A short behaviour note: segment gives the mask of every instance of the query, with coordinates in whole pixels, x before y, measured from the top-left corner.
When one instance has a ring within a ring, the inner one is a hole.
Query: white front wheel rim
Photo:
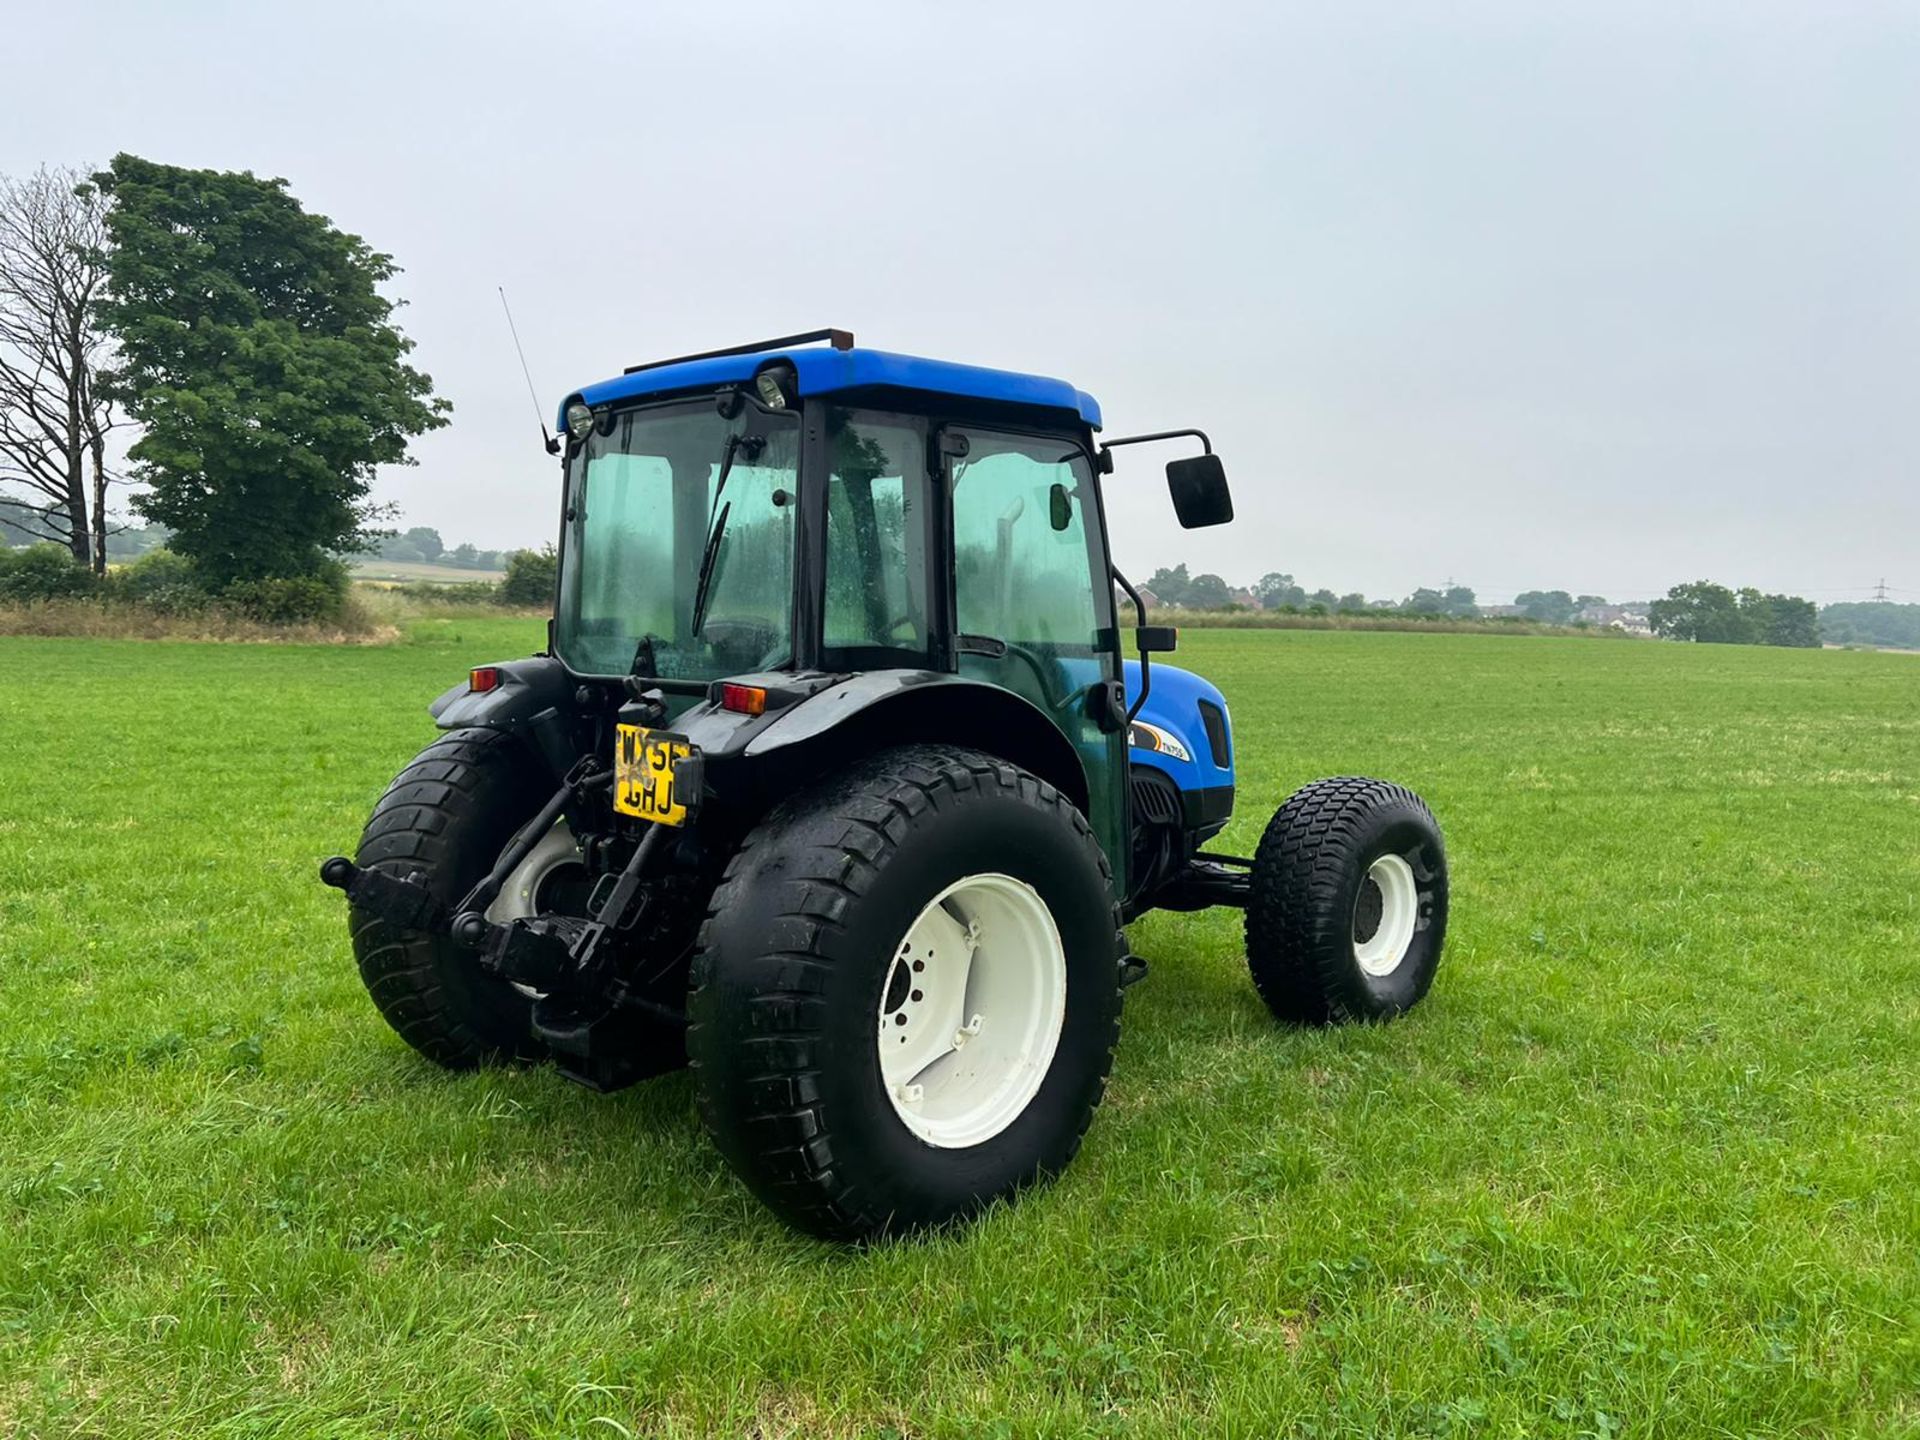
[[[1379,979],[1393,973],[1405,959],[1417,929],[1419,908],[1418,886],[1410,863],[1401,855],[1385,854],[1373,861],[1363,878],[1355,906],[1353,926],[1353,948],[1356,961],[1365,974]]]
[[[984,873],[957,880],[926,905],[896,948],[880,994],[877,1034],[881,1076],[893,1108],[914,1135],[939,1148],[961,1148],[981,1144],[1006,1130],[1030,1105],[1050,1069],[1064,1025],[1067,957],[1048,905],[1029,884],[1004,874]]]

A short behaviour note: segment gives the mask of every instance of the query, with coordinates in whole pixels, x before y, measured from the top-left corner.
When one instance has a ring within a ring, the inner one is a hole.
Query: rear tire
[[[453,907],[491,868],[515,831],[532,819],[551,792],[545,773],[514,738],[500,731],[472,728],[449,733],[424,749],[395,779],[370,815],[359,845],[358,864],[400,877],[418,874],[443,905]],[[491,1063],[541,1058],[543,1051],[529,1033],[532,999],[504,980],[480,970],[477,954],[446,936],[397,929],[365,911],[350,910],[352,940],[361,976],[379,1011],[400,1037],[425,1057],[449,1069],[468,1069]]]
[[[1390,1019],[1412,1007],[1428,992],[1439,961],[1447,921],[1448,881],[1443,837],[1421,797],[1396,784],[1356,776],[1314,781],[1291,796],[1269,822],[1254,859],[1246,924],[1247,955],[1254,984],[1273,1014],[1290,1023],[1319,1024]]]
[[[913,746],[883,753],[782,804],[745,839],[715,894],[693,966],[688,1042],[701,1114],[721,1153],[761,1199],[795,1227],[830,1238],[854,1239],[957,1220],[1065,1166],[1076,1152],[1101,1095],[1117,1039],[1119,918],[1105,861],[1079,811],[1053,787],[1005,762],[973,751]],[[903,1079],[910,1051],[927,1060]]]

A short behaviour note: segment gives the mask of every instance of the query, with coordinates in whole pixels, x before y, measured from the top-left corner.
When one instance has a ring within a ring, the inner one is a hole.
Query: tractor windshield
[[[707,400],[626,412],[603,423],[572,456],[567,467],[567,505],[556,628],[557,653],[571,668],[584,673],[707,680],[777,666],[789,659],[798,429],[796,418],[750,408],[730,420]]]

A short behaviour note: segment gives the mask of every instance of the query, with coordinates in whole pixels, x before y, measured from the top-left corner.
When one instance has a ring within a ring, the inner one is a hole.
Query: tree
[[[437,529],[429,527],[414,527],[405,531],[402,538],[416,549],[427,562],[437,561],[443,554],[446,548]]]
[[[443,556],[444,562],[459,568],[477,568],[478,550],[470,543],[464,542]]]
[[[1818,618],[1821,637],[1838,644],[1855,644],[1920,650],[1920,604],[1879,601],[1875,602],[1842,602],[1821,607]]]
[[[1289,605],[1298,606],[1306,601],[1306,593],[1289,574],[1271,572],[1261,577],[1253,589],[1263,608],[1274,609]]]
[[[1153,573],[1146,582],[1146,588],[1151,589],[1162,604],[1175,607],[1185,606],[1192,585],[1187,566],[1184,562],[1170,569],[1163,567]]]
[[[1514,603],[1525,618],[1544,623],[1564,625],[1572,621],[1581,605],[1565,590],[1523,592],[1516,596]]]
[[[1339,598],[1335,606],[1336,610],[1343,612],[1361,612],[1370,608],[1367,599],[1362,593],[1352,592]]]
[[[1679,640],[1709,643],[1755,643],[1754,616],[1742,613],[1739,597],[1726,587],[1704,580],[1672,586],[1667,596],[1650,604],[1648,618],[1650,627],[1656,635]]]
[[[1799,597],[1763,593],[1749,586],[1737,592],[1705,580],[1673,586],[1665,597],[1649,606],[1649,624],[1657,636],[1708,643],[1760,644],[1793,647],[1817,647],[1820,643],[1819,615],[1813,603]]]
[[[391,258],[301,207],[281,179],[163,165],[123,153],[96,180],[108,197],[108,298],[101,313],[121,352],[111,375],[112,391],[145,430],[129,454],[152,491],[134,502],[142,514],[173,529],[172,548],[190,557],[214,589],[239,581],[323,574],[329,553],[363,549],[376,509],[367,501],[375,466],[407,463],[408,439],[446,423],[448,404],[432,396],[431,378],[403,362],[413,345],[390,320],[395,305],[376,289],[399,272]]]
[[[557,584],[557,559],[554,548],[550,545],[539,551],[525,549],[514,551],[507,557],[506,574],[500,585],[499,597],[502,603],[527,606],[552,606]]]
[[[1794,648],[1817,648],[1820,643],[1817,609],[1811,602],[1801,598],[1777,594],[1764,594],[1753,588],[1743,588],[1738,594],[1742,614],[1749,619],[1754,639],[1753,643]]]
[[[21,182],[0,177],[0,483],[14,485],[27,503],[13,508],[8,520],[34,537],[64,544],[76,562],[104,574],[106,559],[107,436],[117,421],[99,382],[99,366],[107,347],[99,306],[106,262],[102,196],[78,171],[42,169]]]
[[[1180,603],[1192,609],[1222,609],[1230,602],[1232,592],[1222,577],[1208,573],[1194,577],[1184,600]]]

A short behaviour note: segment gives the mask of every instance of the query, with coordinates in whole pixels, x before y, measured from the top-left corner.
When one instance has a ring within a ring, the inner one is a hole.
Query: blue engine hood
[[[1171,733],[1192,757],[1185,762],[1167,753],[1130,745],[1129,761],[1164,771],[1183,791],[1234,785],[1234,772],[1230,725],[1225,698],[1214,685],[1192,672],[1156,661],[1151,666],[1147,701],[1136,718]],[[1216,762],[1200,708],[1202,700],[1218,707],[1228,736],[1224,764]],[[1140,695],[1141,667],[1137,660],[1125,661],[1125,678],[1129,706]]]

